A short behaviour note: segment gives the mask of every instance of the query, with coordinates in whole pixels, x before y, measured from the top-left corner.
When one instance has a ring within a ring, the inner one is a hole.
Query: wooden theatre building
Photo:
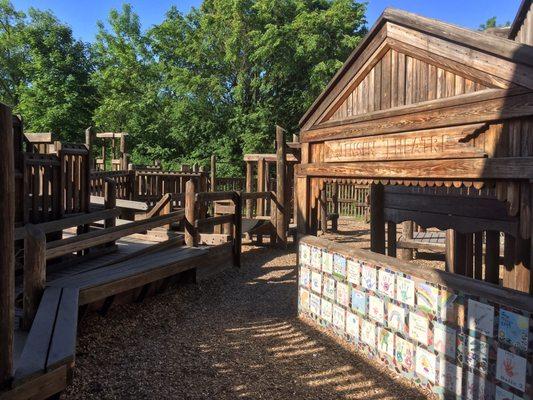
[[[299,233],[316,233],[319,217],[318,194],[327,181],[348,181],[371,184],[371,251],[396,256],[396,225],[411,220],[423,227],[436,227],[447,232],[446,268],[450,271],[527,292],[533,292],[533,279],[529,278],[532,259],[533,133],[533,47],[512,40],[466,29],[394,9],[387,9],[300,121],[302,149],[301,163],[296,170],[297,221]]]

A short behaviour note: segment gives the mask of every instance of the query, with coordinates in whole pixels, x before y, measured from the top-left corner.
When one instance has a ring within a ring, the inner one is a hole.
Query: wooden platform
[[[140,288],[147,289],[149,284],[171,277],[188,270],[195,270],[197,279],[201,279],[220,271],[232,263],[232,244],[228,243],[216,246],[187,247],[182,245],[183,239],[179,237],[162,242],[140,239],[141,235],[132,235],[118,240],[110,253],[97,258],[81,258],[79,263],[71,262],[56,265],[47,275],[46,288],[34,321],[29,332],[15,330],[15,373],[11,392],[0,393],[0,399],[46,398],[64,390],[69,382],[74,364],[78,307],[105,300],[104,304],[110,304],[116,295]],[[22,282],[17,282],[17,293],[22,293]],[[19,318],[22,312],[18,308],[15,312]]]

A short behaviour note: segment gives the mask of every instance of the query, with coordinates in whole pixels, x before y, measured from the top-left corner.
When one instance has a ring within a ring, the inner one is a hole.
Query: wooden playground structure
[[[97,133],[87,128],[85,144],[53,142],[51,134],[23,134],[22,121],[6,106],[0,105],[2,211],[0,257],[2,268],[0,279],[1,300],[0,311],[0,377],[2,384],[1,399],[48,398],[64,390],[73,374],[78,319],[88,310],[95,310],[103,314],[115,303],[134,301],[141,302],[147,296],[160,292],[180,279],[199,280],[212,276],[229,266],[239,267],[242,237],[255,238],[269,237],[272,244],[286,246],[290,220],[288,200],[292,197],[286,188],[289,170],[285,156],[286,147],[283,130],[278,129],[276,164],[278,180],[274,190],[261,187],[261,192],[217,191],[216,158],[209,173],[198,167],[183,166],[179,172],[164,172],[158,167],[135,167],[130,164],[125,149],[126,133]],[[92,158],[95,139],[111,140],[111,152],[104,144],[100,159]],[[268,204],[268,213],[259,207],[259,214],[248,208],[243,221],[243,207],[252,202]],[[115,139],[120,140],[120,155],[115,154]],[[113,154],[110,164],[105,158],[108,153]],[[223,185],[233,184],[226,180]]]

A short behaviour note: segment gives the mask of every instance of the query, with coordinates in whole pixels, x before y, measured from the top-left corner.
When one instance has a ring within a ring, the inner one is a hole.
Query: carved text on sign
[[[332,162],[389,160],[425,159],[482,157],[486,155],[483,149],[476,147],[474,137],[480,129],[484,127],[483,123],[467,126],[417,131],[413,132],[363,137],[343,140],[325,141],[325,162]]]

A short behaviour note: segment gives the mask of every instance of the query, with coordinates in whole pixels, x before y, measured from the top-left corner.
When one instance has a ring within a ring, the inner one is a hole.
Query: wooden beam
[[[246,162],[259,162],[259,161],[264,159],[265,161],[269,163],[273,163],[277,162],[277,155],[275,154],[245,154],[242,159]],[[290,153],[286,153],[286,162],[291,163],[296,163],[299,161],[298,160],[294,154]]]
[[[259,159],[257,167],[257,192],[263,192],[267,190],[265,183],[266,181],[266,175],[268,172],[266,161],[263,159]],[[257,215],[264,215],[265,207],[265,201],[262,199],[257,199],[257,204],[256,211]]]
[[[14,283],[15,271],[15,250],[14,245],[15,187],[13,116],[10,108],[0,103],[0,210],[0,262],[2,266],[0,270],[0,387],[5,386],[13,374],[13,356],[15,291]]]
[[[253,164],[250,162],[246,162],[246,181],[245,185],[246,185],[245,189],[246,193],[244,194],[251,193],[253,189],[252,187],[253,169]],[[253,208],[252,199],[247,197],[246,200],[246,218],[250,219],[252,216],[253,211],[252,208]]]
[[[327,206],[327,199],[326,192],[325,188],[324,188],[320,190],[319,195],[319,202],[320,224],[320,228],[323,234],[327,233],[327,223],[328,219]]]
[[[29,143],[36,143],[34,144],[43,143],[47,143],[51,144],[53,142],[52,139],[52,132],[40,133],[33,133],[27,132],[23,134],[25,138]]]
[[[216,190],[216,179],[217,165],[216,160],[217,162],[216,155],[214,154],[212,155],[211,156],[211,161],[210,180],[210,186],[211,192],[215,192]]]
[[[24,243],[24,259],[23,294],[23,308],[22,329],[28,331],[32,324],[38,308],[46,283],[46,237],[44,232],[32,224],[25,225],[26,233]]]
[[[385,219],[383,203],[384,203],[384,188],[382,184],[372,184],[370,187],[370,224],[371,246],[371,251],[378,253],[385,254]]]
[[[276,169],[276,195],[277,201],[276,224],[277,242],[282,246],[287,246],[287,197],[286,188],[287,184],[286,169],[286,142],[284,133],[284,129],[279,126],[276,126],[276,152],[277,156]]]
[[[484,281],[495,284],[499,284],[500,276],[500,233],[496,231],[486,231],[485,259],[485,272]]]
[[[412,240],[413,238],[414,225],[412,221],[403,221],[402,224],[402,235],[404,239],[408,240]],[[399,259],[408,261],[412,260],[414,252],[412,248],[401,247],[398,257]]]
[[[195,226],[196,216],[196,190],[194,181],[191,179],[186,182],[185,205],[185,241],[186,245],[192,247],[196,247],[197,243],[197,238]]]
[[[331,163],[302,164],[297,166],[298,176],[328,177],[336,178],[343,177],[361,178],[406,179],[454,180],[463,179],[473,180],[482,179],[529,179],[533,177],[533,157],[503,157],[501,158],[467,159],[439,160],[425,160],[378,162]]]
[[[396,223],[392,222],[387,222],[387,255],[391,257],[396,257],[397,251],[397,228]]]

